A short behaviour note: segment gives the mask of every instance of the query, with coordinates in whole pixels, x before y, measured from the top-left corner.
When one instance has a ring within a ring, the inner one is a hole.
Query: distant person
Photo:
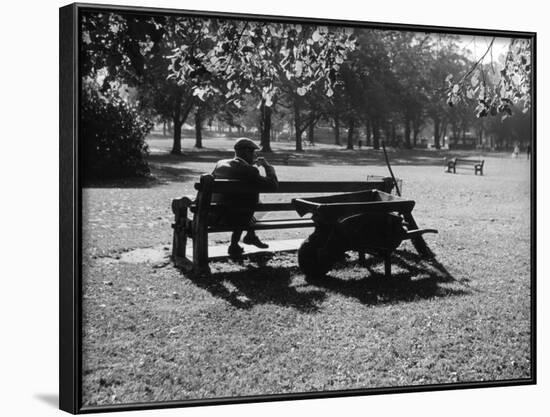
[[[248,230],[242,242],[261,248],[265,248],[269,246],[260,240],[253,230],[246,227],[255,222],[254,209],[259,200],[259,194],[255,192],[241,194],[212,194],[212,201],[226,205],[227,209],[220,213],[214,214],[210,220],[214,224],[234,227],[228,251],[229,256],[237,256],[243,253],[244,249],[238,244],[243,231]],[[257,157],[256,152],[259,148],[253,141],[247,138],[240,138],[234,144],[235,155],[233,159],[227,159],[218,161],[212,173],[216,179],[236,179],[245,181],[252,186],[262,185],[269,189],[277,189],[278,181],[274,167],[261,157]],[[257,166],[263,167],[266,175],[262,177]]]
[[[531,151],[531,145],[532,144],[528,143],[526,149],[527,160],[528,159],[530,159]]]
[[[518,158],[519,156],[520,149],[519,151],[519,146],[516,144],[513,151],[512,156],[514,158]]]

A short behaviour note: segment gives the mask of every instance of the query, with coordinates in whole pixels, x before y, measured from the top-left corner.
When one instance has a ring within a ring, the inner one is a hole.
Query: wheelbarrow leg
[[[391,277],[391,253],[388,253],[384,255],[385,278],[390,279]]]

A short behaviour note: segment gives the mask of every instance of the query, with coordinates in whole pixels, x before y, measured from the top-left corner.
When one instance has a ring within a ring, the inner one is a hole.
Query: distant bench
[[[449,160],[445,159],[447,168],[447,172],[451,172],[456,173],[456,168],[474,169],[475,175],[479,172],[481,176],[483,173],[484,160],[478,160],[458,158],[453,158]]]
[[[176,266],[197,271],[208,269],[209,256],[208,251],[208,233],[229,232],[234,228],[226,226],[222,227],[208,223],[209,214],[228,208],[222,204],[211,202],[212,193],[249,193],[253,192],[274,194],[339,193],[362,191],[376,189],[390,193],[393,187],[392,178],[387,178],[365,181],[330,182],[312,181],[280,181],[277,190],[261,188],[243,181],[235,180],[215,179],[212,175],[207,174],[200,176],[200,181],[194,185],[197,192],[196,198],[184,197],[172,200],[172,210],[175,216],[172,251],[172,259]],[[242,228],[256,230],[269,230],[314,227],[314,222],[309,218],[300,218],[297,214],[292,218],[258,220],[254,223]],[[255,212],[270,212],[295,211],[289,197],[288,201],[269,203],[258,203]],[[186,255],[187,243],[188,238],[192,240],[193,248],[191,261]],[[188,216],[193,213],[192,219]]]

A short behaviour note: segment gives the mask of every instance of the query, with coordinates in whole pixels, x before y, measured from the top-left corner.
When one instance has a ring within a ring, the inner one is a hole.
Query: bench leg
[[[212,193],[211,192],[214,180],[213,176],[203,175],[201,178],[201,183],[202,189],[197,196],[197,207],[194,219],[193,220],[193,258],[194,272],[197,273],[209,272],[209,267],[208,263],[209,259],[208,250],[208,212],[210,205]]]
[[[173,231],[172,250],[171,257],[176,267],[186,270],[191,269],[192,265],[186,254],[187,240],[189,233],[189,227],[190,221],[187,216],[187,207],[181,205],[181,201],[176,200],[173,204],[173,210],[175,214],[175,221],[173,225]]]
[[[172,260],[177,268],[190,269],[191,265],[191,261],[187,257],[186,251],[187,241],[187,232],[185,231],[185,227],[178,225],[174,225],[173,241],[172,248]]]
[[[201,273],[209,271],[208,258],[208,235],[206,231],[203,233],[199,233],[194,237],[193,246],[193,270],[197,273]]]

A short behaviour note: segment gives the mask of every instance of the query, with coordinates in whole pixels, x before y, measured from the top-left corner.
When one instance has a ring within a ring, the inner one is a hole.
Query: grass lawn
[[[189,150],[181,157],[167,155],[171,141],[152,138],[150,160],[156,180],[90,184],[83,189],[83,394],[85,406],[140,402],[178,400],[352,389],[531,378],[530,178],[528,161],[503,154],[485,154],[485,176],[474,176],[473,170],[461,170],[456,175],[443,173],[442,157],[458,155],[473,156],[477,153],[422,150],[389,152],[395,174],[403,180],[403,195],[417,201],[413,213],[420,227],[438,228],[439,234],[425,236],[437,259],[422,261],[409,242],[402,243],[394,257],[392,280],[383,279],[383,260],[370,257],[364,265],[353,258],[330,271],[323,283],[308,285],[297,265],[295,252],[245,258],[244,262],[214,262],[211,277],[186,276],[166,261],[171,243],[171,199],[194,194],[193,185],[199,174],[211,171],[216,160],[231,155],[231,140],[205,139],[205,150]],[[280,180],[363,180],[368,175],[387,175],[382,153],[371,149],[348,151],[327,144],[310,147],[281,166],[282,155],[294,154],[291,143],[274,143],[275,154],[266,158],[274,163]],[[263,240],[307,236],[308,230],[262,232]],[[228,242],[227,234],[212,236],[211,243]]]

